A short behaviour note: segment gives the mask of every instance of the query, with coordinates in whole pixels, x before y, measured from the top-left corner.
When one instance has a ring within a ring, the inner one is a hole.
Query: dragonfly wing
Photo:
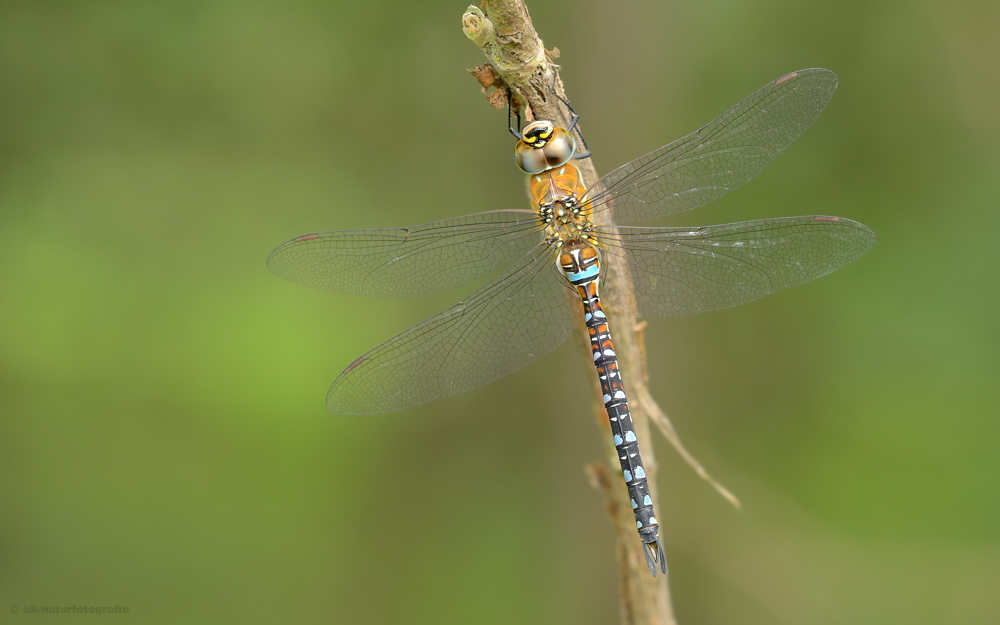
[[[383,297],[405,297],[444,291],[467,283],[505,266],[539,244],[540,225],[535,214],[527,211],[508,210],[481,213],[405,228],[339,231],[304,235],[282,244],[270,254],[266,265],[275,274],[300,284],[329,291]]]
[[[854,261],[871,249],[876,237],[865,225],[847,219],[821,216],[805,216],[762,220],[695,228],[618,228],[618,234],[599,238],[606,253],[626,255],[632,268],[633,287],[640,314],[647,317],[682,316],[739,305],[828,274]]]
[[[389,412],[479,387],[526,366],[561,345],[573,331],[574,319],[567,295],[569,283],[553,268],[554,252],[546,246],[539,246],[494,280],[467,299],[409,329],[367,353],[353,363],[335,380],[327,395],[327,409],[336,414],[353,415]]]
[[[815,121],[827,105],[837,87],[837,77],[833,72],[823,69],[807,69],[792,73],[771,82],[699,130],[618,168],[602,178],[599,184],[602,188],[590,196],[595,211],[611,210],[614,223],[621,224],[679,213],[708,203],[741,186],[756,176]]]

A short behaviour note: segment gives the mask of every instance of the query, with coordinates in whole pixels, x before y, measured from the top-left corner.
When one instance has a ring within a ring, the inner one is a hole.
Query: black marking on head
[[[545,121],[536,121],[524,128],[522,132],[522,141],[526,144],[533,148],[543,148],[554,133],[554,126],[551,122]]]

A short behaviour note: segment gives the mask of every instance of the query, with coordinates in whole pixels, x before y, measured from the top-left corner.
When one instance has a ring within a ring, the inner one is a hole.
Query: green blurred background
[[[134,623],[614,623],[619,618],[612,538],[599,495],[588,486],[582,467],[603,453],[587,399],[593,374],[572,342],[531,367],[481,389],[401,412],[368,418],[335,417],[323,410],[325,390],[341,369],[366,350],[463,297],[472,288],[411,300],[377,300],[312,291],[270,276],[263,263],[271,248],[294,236],[319,230],[409,225],[486,209],[527,207],[503,113],[490,108],[466,70],[483,59],[459,27],[465,4],[397,2],[88,2],[0,1],[0,621],[62,621],[69,617],[12,614],[6,605],[125,604]],[[535,27],[562,54],[563,74],[601,173],[691,131],[777,76],[803,67],[827,67],[840,74],[840,90],[815,126],[753,183],[715,203],[666,223],[692,225],[799,214],[834,214],[865,222],[880,238],[872,253],[837,274],[742,307],[648,325],[651,388],[696,456],[745,502],[746,514],[735,512],[654,436],[671,582],[680,624],[975,624],[1000,623],[1000,355],[997,317],[1000,215],[1000,4],[986,1],[594,1],[530,3]]]

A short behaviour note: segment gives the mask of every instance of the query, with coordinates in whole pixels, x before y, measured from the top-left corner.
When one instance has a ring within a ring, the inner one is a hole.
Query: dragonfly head
[[[576,141],[566,129],[556,126],[551,121],[536,121],[525,127],[522,132],[522,137],[515,146],[515,162],[522,171],[528,174],[535,174],[566,164],[573,156],[576,149]]]

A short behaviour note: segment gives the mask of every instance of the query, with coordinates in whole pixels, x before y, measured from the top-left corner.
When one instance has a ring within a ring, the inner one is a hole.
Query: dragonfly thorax
[[[521,138],[515,146],[515,162],[522,171],[529,174],[537,174],[549,169],[560,167],[571,160],[576,150],[576,141],[565,128],[555,126],[551,121],[537,121],[525,127],[521,134]]]
[[[591,207],[586,198],[586,189],[583,184],[579,170],[572,164],[567,163],[558,168],[548,170],[530,177],[529,182],[529,191],[540,220],[545,228],[546,240],[553,244],[560,246],[576,241],[589,239],[593,226],[590,217]]]
[[[588,218],[582,213],[580,206],[576,203],[574,198],[567,198],[541,208],[540,217],[545,226],[546,240],[557,247],[591,238],[592,225]]]

